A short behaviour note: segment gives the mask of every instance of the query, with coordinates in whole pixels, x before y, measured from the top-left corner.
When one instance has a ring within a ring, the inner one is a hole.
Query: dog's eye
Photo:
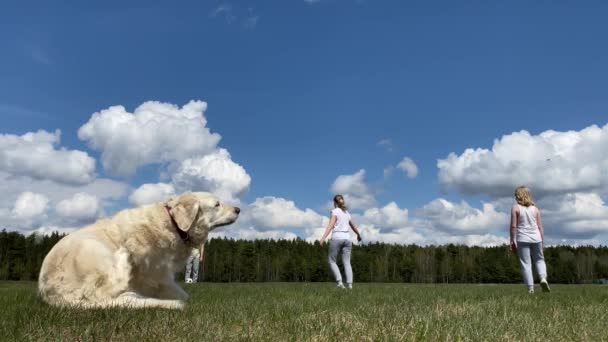
[[[220,206],[220,202],[218,201],[215,205],[215,207],[219,207]]]

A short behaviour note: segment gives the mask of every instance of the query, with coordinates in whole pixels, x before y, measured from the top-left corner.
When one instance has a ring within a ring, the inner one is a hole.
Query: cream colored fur
[[[208,193],[184,193],[165,202],[121,211],[111,218],[100,220],[61,239],[50,251],[43,262],[39,278],[39,293],[43,300],[52,305],[87,308],[112,307],[128,307],[132,308],[155,307],[171,309],[182,309],[188,294],[174,282],[174,274],[184,266],[191,249],[205,242],[210,231],[217,227],[233,223],[238,217],[240,209],[220,203],[216,197]],[[181,238],[176,229],[187,232],[190,240],[187,245]],[[171,213],[178,227],[174,223],[164,207],[166,203],[171,209]]]

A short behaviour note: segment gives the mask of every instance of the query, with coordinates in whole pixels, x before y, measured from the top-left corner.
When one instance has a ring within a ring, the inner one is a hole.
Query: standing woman
[[[515,189],[514,197],[517,203],[512,208],[511,213],[510,236],[511,249],[517,252],[523,279],[528,288],[529,293],[534,293],[534,281],[532,267],[533,263],[540,278],[540,283],[542,290],[546,292],[550,291],[549,285],[546,279],[547,273],[543,250],[544,240],[544,233],[541,219],[540,210],[535,206],[529,189],[523,185]]]
[[[334,204],[334,208],[331,212],[329,223],[320,241],[322,245],[331,231],[332,235],[329,245],[329,263],[336,280],[338,288],[344,288],[341,273],[336,262],[338,253],[341,252],[342,256],[342,261],[344,265],[347,287],[351,290],[353,281],[353,274],[350,262],[350,257],[353,243],[350,238],[350,228],[354,231],[357,236],[357,240],[361,242],[361,237],[359,232],[351,220],[351,216],[348,211],[344,199],[342,195],[336,195],[333,200]]]
[[[187,260],[186,264],[185,281],[187,283],[194,283],[198,282],[198,276],[200,263],[204,262],[204,243],[198,248],[192,248],[191,253]]]

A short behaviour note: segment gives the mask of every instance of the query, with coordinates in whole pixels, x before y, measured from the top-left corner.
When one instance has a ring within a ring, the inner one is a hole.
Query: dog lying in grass
[[[210,193],[185,193],[167,201],[121,211],[109,219],[102,219],[91,225],[70,234],[58,242],[44,259],[39,278],[39,294],[45,302],[57,306],[88,308],[120,307],[137,308],[154,307],[181,310],[188,295],[174,280],[174,274],[184,266],[192,248],[196,248],[206,241],[209,232],[215,228],[236,222],[240,208],[223,204]]]

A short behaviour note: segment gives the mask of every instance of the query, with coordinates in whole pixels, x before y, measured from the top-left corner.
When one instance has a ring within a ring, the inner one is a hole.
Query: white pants
[[[534,286],[534,281],[532,267],[532,263],[534,263],[539,277],[542,279],[547,277],[546,265],[544,259],[542,243],[535,243],[517,242],[517,251],[519,259],[522,276],[525,284],[530,288]]]
[[[350,258],[353,242],[349,239],[339,239],[334,240],[332,239],[329,243],[329,263],[333,273],[337,282],[342,282],[341,272],[340,271],[337,264],[337,256],[339,252],[341,252],[347,284],[353,284],[353,274],[350,262]]]
[[[200,256],[198,252],[192,254],[188,257],[186,265],[185,280],[186,282],[190,278],[194,281],[192,282],[197,282],[198,280],[199,265],[200,261],[199,260]]]

